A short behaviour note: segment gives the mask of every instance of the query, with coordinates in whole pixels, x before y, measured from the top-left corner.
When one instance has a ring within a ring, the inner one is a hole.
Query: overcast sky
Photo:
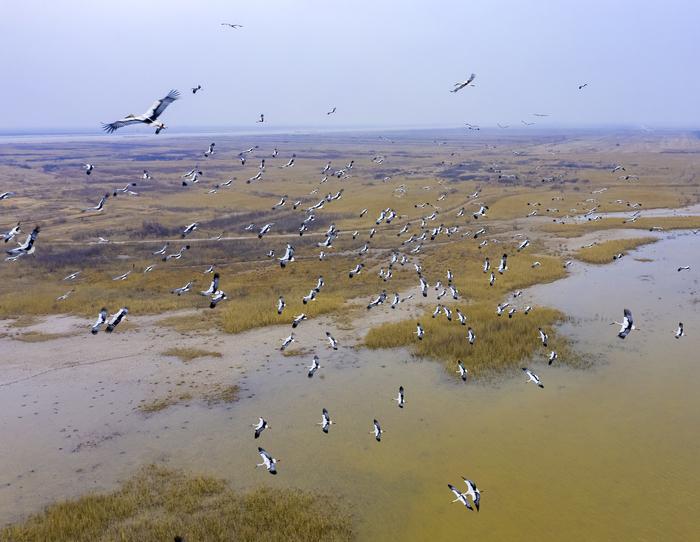
[[[698,0],[254,0],[239,1],[147,0],[3,0],[0,24],[3,76],[0,88],[0,130],[84,128],[99,130],[99,125],[129,113],[140,113],[172,87],[187,92],[165,112],[164,121],[171,127],[254,127],[259,113],[266,113],[265,129],[331,125],[339,127],[458,126],[466,122],[488,126],[536,121],[538,126],[623,125],[657,127],[696,127],[700,122],[700,72],[698,68],[700,5]],[[477,74],[476,85],[454,94],[448,92],[454,82],[473,72]],[[221,21],[242,24],[244,28],[236,30],[220,26]],[[204,89],[194,97],[188,89],[198,83]],[[337,114],[327,118],[325,111],[337,105]],[[122,131],[139,132],[145,128],[129,126]],[[590,86],[580,91],[576,87],[585,81]],[[545,118],[534,118],[533,113],[550,114]]]

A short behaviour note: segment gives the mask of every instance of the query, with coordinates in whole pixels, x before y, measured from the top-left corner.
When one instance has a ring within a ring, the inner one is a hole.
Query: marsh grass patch
[[[343,542],[353,538],[351,517],[335,498],[294,489],[264,487],[243,493],[231,489],[226,482],[212,477],[193,475],[152,465],[142,469],[114,492],[102,494],[90,494],[74,500],[63,501],[50,505],[42,512],[0,531],[0,540],[10,542],[70,541],[75,542],[164,542],[179,536],[188,541],[227,542],[234,540],[238,542],[304,540]]]

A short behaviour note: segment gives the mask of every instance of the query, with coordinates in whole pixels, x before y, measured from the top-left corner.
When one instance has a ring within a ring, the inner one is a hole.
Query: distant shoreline
[[[425,133],[425,134],[462,135],[476,141],[481,133],[491,136],[495,134],[502,136],[526,136],[600,134],[612,135],[617,134],[655,134],[659,135],[678,134],[691,134],[698,136],[698,131],[691,128],[665,128],[653,129],[623,126],[577,127],[573,126],[551,127],[514,127],[507,129],[501,129],[497,127],[484,127],[478,131],[469,131],[462,127],[448,126],[370,126],[298,127],[290,126],[277,129],[255,129],[248,127],[197,127],[176,129],[159,135],[159,139],[172,139],[188,137],[263,136],[299,136],[357,134],[386,134],[401,135]],[[98,130],[72,129],[46,130],[39,129],[26,131],[0,130],[0,143],[48,141],[76,141],[101,139],[110,141],[141,140],[153,139],[154,135],[151,130],[133,130],[114,135],[108,135]]]

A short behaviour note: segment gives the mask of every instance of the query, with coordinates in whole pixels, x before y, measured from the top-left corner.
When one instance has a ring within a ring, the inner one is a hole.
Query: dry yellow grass
[[[162,353],[165,356],[177,357],[184,362],[188,362],[201,357],[214,357],[219,358],[223,356],[220,352],[212,351],[190,347],[174,347],[167,350]]]
[[[573,364],[579,363],[564,340],[555,337],[552,327],[565,318],[563,314],[551,308],[537,307],[527,315],[517,312],[510,320],[507,315],[496,316],[496,304],[505,301],[513,302],[511,292],[536,284],[556,280],[567,274],[560,259],[526,251],[520,253],[505,245],[489,246],[480,251],[472,242],[435,247],[424,260],[423,273],[432,284],[438,277],[444,284],[446,269],[451,269],[454,275],[454,283],[463,298],[459,301],[445,303],[453,309],[459,308],[467,316],[468,326],[460,326],[455,315],[452,322],[447,322],[443,314],[435,319],[431,318],[432,308],[419,319],[425,330],[425,339],[418,341],[415,334],[416,321],[412,319],[371,328],[365,339],[365,345],[371,348],[387,348],[410,345],[415,354],[442,361],[450,369],[455,368],[457,360],[461,359],[473,374],[484,376],[515,366],[539,351],[544,359],[551,349],[557,350],[561,360]],[[494,286],[488,286],[488,275],[482,272],[483,259],[488,255],[495,269],[502,253],[509,253],[508,270],[503,274],[498,274]],[[537,332],[538,327],[544,327],[550,335],[550,350],[545,351],[540,345]],[[475,345],[469,345],[465,335],[470,325],[478,336]],[[541,265],[532,268],[534,261],[539,261]]]
[[[7,542],[153,542],[172,541],[176,535],[185,541],[230,542],[307,540],[337,542],[350,540],[353,536],[350,518],[333,498],[290,489],[262,488],[243,494],[232,490],[225,482],[206,476],[188,476],[181,472],[151,466],[143,469],[116,491],[106,494],[93,494],[74,500],[53,504],[45,510],[21,523],[9,526],[0,531],[0,541]]]
[[[478,376],[488,376],[517,366],[534,356],[544,361],[551,350],[556,350],[559,356],[559,362],[574,365],[580,364],[580,359],[574,355],[568,343],[554,333],[553,326],[565,319],[562,313],[554,309],[536,306],[529,314],[517,313],[510,319],[507,315],[497,316],[495,306],[479,303],[461,308],[468,319],[468,326],[463,326],[456,322],[447,322],[443,316],[434,319],[427,313],[419,320],[425,331],[425,338],[419,341],[415,335],[416,321],[412,320],[384,324],[369,331],[365,339],[365,345],[370,348],[386,348],[409,346],[416,355],[442,361],[449,370],[456,370],[457,360],[461,360],[471,373]],[[542,346],[538,336],[540,326],[550,335],[547,349]],[[470,345],[467,339],[467,327],[472,327],[476,335],[475,345]]]
[[[614,256],[621,254],[626,254],[627,251],[643,245],[656,242],[659,239],[652,237],[641,237],[636,238],[613,240],[602,242],[590,247],[579,249],[575,255],[576,258],[587,263],[600,264],[608,263],[612,261]]]

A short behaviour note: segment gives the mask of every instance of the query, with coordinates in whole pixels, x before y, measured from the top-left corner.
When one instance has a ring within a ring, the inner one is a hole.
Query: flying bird
[[[414,332],[417,336],[418,340],[422,340],[424,336],[425,333],[424,330],[419,322],[418,321],[416,331]]]
[[[462,494],[469,496],[473,500],[474,506],[478,513],[480,505],[480,491],[474,482],[463,477],[464,482],[467,486],[467,490]]]
[[[251,426],[254,428],[254,439],[258,439],[264,430],[269,428],[269,424],[268,423],[264,418],[260,417],[258,423]]]
[[[677,340],[685,335],[684,329],[684,326],[682,322],[679,322],[678,327],[674,335]]]
[[[255,466],[258,467],[264,466],[270,474],[277,475],[276,464],[278,460],[272,457],[267,451],[260,447],[258,447],[258,452],[264,462]]]
[[[202,88],[201,84],[199,84],[195,87],[193,87],[191,88],[192,94],[196,94],[198,91],[202,89]]]
[[[141,123],[156,126],[155,134],[159,134],[166,127],[163,122],[158,120],[160,116],[171,103],[179,98],[180,94],[177,90],[171,90],[164,98],[155,101],[147,111],[141,115],[130,114],[123,118],[108,124],[103,124],[103,129],[110,134],[122,127],[127,125]]]
[[[91,329],[91,334],[96,335],[101,327],[101,326],[105,324],[107,319],[108,314],[107,309],[103,307],[100,311],[96,320]]]
[[[381,437],[383,433],[383,431],[379,423],[375,418],[373,421],[373,428],[372,432],[374,435],[377,442],[381,442]]]
[[[625,308],[623,312],[624,316],[622,322],[613,322],[609,325],[619,325],[620,329],[617,336],[621,339],[625,339],[631,331],[637,329],[634,324],[633,316],[630,310]]]
[[[105,203],[106,201],[109,197],[109,193],[108,193],[103,196],[102,196],[100,200],[96,206],[83,209],[82,210],[81,212],[93,211],[97,212],[101,212],[104,208]]]
[[[294,336],[294,333],[291,333],[283,342],[280,348],[280,351],[284,351],[290,344],[296,340]]]
[[[217,290],[212,296],[210,299],[210,303],[209,308],[214,309],[217,305],[218,303],[228,298],[225,292],[221,290]]]
[[[397,397],[394,399],[397,403],[398,408],[403,408],[405,404],[404,390],[403,386],[400,386],[399,388]]]
[[[198,227],[199,224],[196,222],[194,222],[185,227],[182,233],[181,232],[181,237],[184,238],[188,235],[195,231]]]
[[[468,375],[468,371],[464,366],[461,360],[458,360],[457,364],[458,366],[457,374],[459,374],[463,382],[467,382]]]
[[[34,253],[35,249],[35,243],[41,228],[37,225],[27,237],[24,242],[25,243],[20,244],[15,248],[5,251],[11,257],[18,257]]]
[[[9,242],[10,241],[16,237],[20,232],[21,234],[21,227],[20,229],[21,224],[19,221],[15,226],[5,233],[3,235],[3,239],[5,243]]]
[[[319,359],[317,355],[314,355],[312,361],[311,365],[306,369],[308,369],[308,373],[307,374],[308,378],[312,378],[319,368],[320,368]]]
[[[461,90],[471,84],[475,79],[476,76],[473,72],[466,80],[459,82],[455,83],[453,89],[449,92],[455,93]]]
[[[294,256],[294,249],[291,244],[287,244],[286,249],[284,255],[280,258],[278,260],[280,264],[281,268],[285,268],[287,264],[295,261]]]
[[[105,330],[108,333],[112,333],[119,324],[126,316],[129,312],[127,307],[122,307],[118,312],[113,315],[107,323]]]
[[[322,413],[322,419],[320,423],[318,424],[321,426],[322,430],[325,434],[328,434],[330,425],[331,425],[335,422],[332,421],[326,408],[323,408]]]
[[[190,291],[193,284],[192,280],[183,286],[175,289],[171,290],[171,293],[178,295],[176,296],[180,296],[184,293],[186,293]]]
[[[326,331],[326,336],[329,343],[329,346],[334,350],[338,350],[338,343],[336,339],[329,333],[331,332]]]
[[[532,382],[541,388],[545,388],[538,376],[528,368],[522,368],[522,371],[526,374],[528,378],[528,382]]]
[[[234,29],[241,28],[244,26],[239,24],[225,23],[221,23],[222,26],[226,26],[231,28]]]
[[[448,483],[448,487],[456,497],[452,502],[458,502],[464,505],[469,510],[473,511],[473,508],[471,504],[467,499],[467,493],[462,493],[454,486]]]
[[[331,110],[326,112],[326,115],[330,115],[335,113],[336,112],[336,108],[334,105]]]
[[[307,318],[306,314],[302,313],[301,314],[295,317],[292,322],[292,328],[297,328],[299,324],[303,321],[307,319]]]

